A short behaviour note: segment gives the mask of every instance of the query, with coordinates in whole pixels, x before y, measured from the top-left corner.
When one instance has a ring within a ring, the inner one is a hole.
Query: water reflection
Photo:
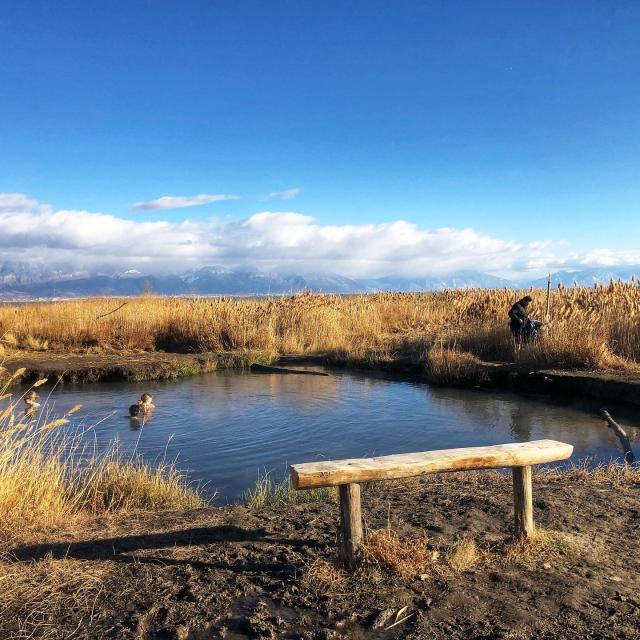
[[[459,415],[466,421],[471,421],[477,424],[508,430],[514,441],[528,441],[533,439],[548,438],[567,441],[574,445],[581,455],[598,455],[598,450],[605,445],[610,447],[613,457],[617,454],[618,440],[598,414],[599,403],[586,401],[561,402],[550,399],[521,397],[511,394],[499,394],[480,392],[472,393],[464,391],[433,387],[426,390],[432,405],[440,411],[449,415]],[[640,441],[640,426],[625,408],[622,412],[626,419],[625,426],[632,442]]]

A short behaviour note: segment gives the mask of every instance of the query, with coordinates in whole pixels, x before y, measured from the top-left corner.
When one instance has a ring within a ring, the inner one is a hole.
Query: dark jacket
[[[529,318],[525,305],[520,300],[513,305],[509,311],[510,327],[512,331],[518,331],[524,327]]]

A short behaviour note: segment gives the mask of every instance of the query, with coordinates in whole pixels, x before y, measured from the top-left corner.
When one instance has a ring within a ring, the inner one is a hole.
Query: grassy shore
[[[516,295],[510,290],[470,290],[412,294],[390,293],[348,296],[309,294],[253,300],[225,298],[169,298],[150,295],[124,300],[102,298],[20,305],[0,304],[0,344],[6,355],[18,351],[80,353],[155,351],[181,353],[230,352],[258,352],[272,358],[280,354],[326,354],[332,361],[370,367],[401,360],[428,371],[432,377],[447,383],[464,382],[482,375],[481,361],[519,362],[527,365],[640,371],[640,288],[635,282],[590,288],[558,288],[551,293],[549,322],[539,341],[516,351],[507,326],[507,312]],[[533,316],[545,320],[545,292],[534,290]]]
[[[23,410],[22,397],[9,394],[10,379],[0,389],[0,553],[14,545],[37,540],[50,529],[61,525],[72,526],[75,521],[80,527],[85,519],[96,514],[164,509],[188,509],[202,506],[206,503],[172,464],[160,464],[152,467],[135,456],[120,454],[116,444],[102,453],[94,452],[81,437],[79,428],[70,428],[73,415],[81,406],[70,407],[64,415],[49,418],[45,406],[37,416],[26,415]],[[47,380],[40,380],[33,387],[40,387]]]

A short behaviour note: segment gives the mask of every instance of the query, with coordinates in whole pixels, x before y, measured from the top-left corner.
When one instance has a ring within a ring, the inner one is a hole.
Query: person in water
[[[535,338],[542,323],[539,321],[530,319],[528,312],[528,307],[532,300],[531,296],[527,295],[515,303],[510,309],[508,314],[510,321],[510,327],[512,334],[518,345],[522,344],[532,338]]]
[[[24,413],[26,415],[33,415],[41,405],[37,401],[38,397],[35,391],[31,390],[25,394],[24,399],[26,406]]]
[[[143,393],[140,400],[135,404],[134,404],[129,407],[129,414],[131,418],[144,417],[150,414],[150,413],[155,407],[152,402],[152,396],[148,393]]]

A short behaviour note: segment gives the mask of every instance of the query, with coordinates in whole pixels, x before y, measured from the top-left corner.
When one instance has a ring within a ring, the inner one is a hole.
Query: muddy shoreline
[[[11,374],[23,367],[26,371],[14,381],[29,383],[44,377],[52,381],[84,383],[121,380],[130,381],[173,379],[223,369],[250,368],[252,364],[287,367],[298,366],[323,366],[339,368],[362,368],[421,378],[426,382],[434,383],[425,373],[423,367],[403,358],[367,365],[344,361],[324,355],[291,355],[279,356],[258,352],[197,353],[191,354],[154,352],[78,353],[30,352],[15,352],[3,365]],[[568,370],[545,368],[533,368],[527,365],[487,363],[483,364],[487,379],[480,387],[570,398],[587,398],[607,402],[640,405],[640,375],[613,371]]]
[[[13,575],[12,590],[0,607],[0,630],[4,638],[20,629],[48,638],[173,640],[278,638],[290,640],[511,638],[515,640],[565,638],[640,638],[640,519],[638,474],[624,479],[615,474],[588,475],[578,471],[534,476],[534,505],[536,525],[554,535],[546,545],[515,548],[509,539],[512,525],[511,478],[506,474],[476,472],[428,476],[411,483],[379,482],[364,491],[364,515],[368,536],[387,529],[404,545],[418,540],[428,552],[427,563],[402,574],[376,556],[368,556],[357,571],[346,574],[336,562],[337,504],[329,502],[250,510],[242,506],[200,509],[187,512],[142,513],[102,517],[47,533],[41,541],[14,547],[2,562],[4,571]],[[454,549],[460,540],[473,541],[478,556],[455,561]]]
[[[531,393],[573,398],[588,398],[606,402],[640,405],[640,376],[614,372],[547,369],[533,369],[511,365],[503,365],[488,368],[488,374],[497,388],[507,389],[518,392],[524,391]]]
[[[65,382],[88,383],[104,381],[134,381],[175,379],[222,369],[237,369],[248,368],[255,363],[269,365],[274,361],[270,355],[258,352],[230,352],[185,354],[181,353],[148,352],[70,353],[40,352],[16,352],[11,355],[3,365],[10,375],[23,368],[24,372],[15,378],[14,383],[31,383],[42,378],[47,378],[52,382]]]

